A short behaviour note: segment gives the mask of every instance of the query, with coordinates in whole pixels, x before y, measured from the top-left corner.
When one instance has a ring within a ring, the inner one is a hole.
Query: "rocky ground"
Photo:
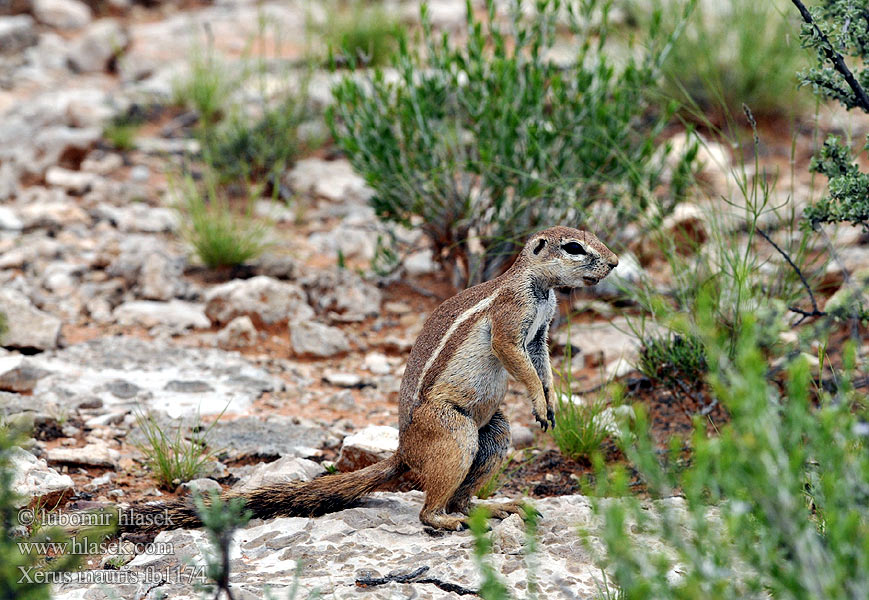
[[[311,3],[299,1],[160,4],[150,8],[118,0],[88,6],[76,0],[25,0],[0,19],[0,307],[9,323],[0,354],[0,413],[36,432],[32,440],[14,454],[16,490],[42,507],[155,499],[184,491],[160,491],[142,462],[140,415],[148,413],[167,428],[220,418],[208,437],[218,456],[198,484],[204,488],[247,484],[259,477],[312,477],[332,462],[351,470],[388,453],[396,445],[397,395],[406,356],[427,314],[453,291],[450,274],[442,272],[417,232],[394,230],[407,249],[398,279],[364,275],[383,229],[366,203],[371,192],[345,159],[315,154],[298,161],[285,177],[294,197],[290,205],[262,200],[256,210],[275,221],[275,245],[240,272],[215,275],[197,265],[182,236],[169,178],[174,168],[196,151],[197,142],[185,135],[185,112],[167,108],[144,126],[130,151],[115,151],[103,136],[107,123],[133,106],[168,106],[174,82],[190,68],[189,53],[208,35],[227,59],[243,56],[263,14],[287,40],[279,54],[290,62],[303,58],[307,19],[325,18]],[[432,567],[426,576],[472,588],[479,583],[467,532],[433,539],[423,534],[416,517],[422,499],[418,492],[378,494],[361,507],[315,520],[299,518],[250,523],[233,545],[233,582],[240,598],[260,597],[266,584],[283,597],[299,573],[303,588],[339,598],[360,593],[354,579]],[[577,495],[537,500],[543,519],[537,575],[547,596],[595,596],[599,574],[576,529],[594,523],[587,499]],[[579,388],[589,388],[605,377],[630,374],[639,343],[608,303],[615,289],[604,284],[595,294],[569,300],[584,311],[572,338],[574,371]],[[153,598],[159,590],[177,598],[193,594],[189,581],[157,581],[116,587],[72,583],[55,589],[61,598]],[[155,540],[172,544],[173,554],[139,554],[123,570],[141,573],[197,563],[203,548],[202,532],[169,532]],[[494,526],[495,565],[512,587],[523,590],[528,573],[520,551],[522,532],[515,517]],[[514,446],[545,456],[554,444],[534,427],[520,389],[509,394],[506,410],[512,422]],[[553,473],[531,468],[511,488],[546,496],[576,488],[574,466],[558,461]],[[844,228],[842,260],[830,266],[827,281],[831,293],[841,284],[841,269],[869,268],[869,242]],[[432,584],[396,583],[365,590],[369,597],[455,597]],[[730,152],[712,143],[703,150],[709,184],[728,189]],[[464,0],[431,2],[435,26],[450,30],[464,22]],[[330,75],[316,74],[307,90],[313,103],[328,103]],[[625,253],[615,276],[630,282],[643,274],[639,259]],[[675,215],[670,226],[703,220],[701,208],[691,205]],[[553,353],[561,357],[567,340],[564,328],[554,334]],[[412,18],[418,3],[395,3],[393,9]],[[805,203],[810,194],[787,189]],[[350,268],[338,269],[339,252]]]

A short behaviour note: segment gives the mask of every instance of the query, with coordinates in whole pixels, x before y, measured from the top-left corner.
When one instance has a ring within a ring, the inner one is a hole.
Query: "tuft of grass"
[[[558,408],[556,425],[552,430],[552,436],[562,454],[569,458],[576,460],[584,459],[590,461],[592,456],[596,453],[609,434],[606,423],[600,416],[607,407],[606,399],[602,396],[597,396],[590,401],[578,400],[577,397],[566,396],[559,393],[557,402]]]
[[[571,392],[573,380],[570,366],[572,355],[568,328],[568,340],[563,363],[564,367],[559,376],[560,385],[555,386],[557,401],[556,425],[551,430],[552,437],[562,454],[569,458],[576,460],[584,459],[591,460],[593,454],[599,450],[600,446],[609,434],[606,423],[600,416],[606,408],[606,390],[588,402],[573,396]]]
[[[701,340],[696,336],[688,334],[669,333],[665,335],[645,338],[640,354],[638,368],[647,378],[661,383],[669,387],[676,387],[678,380],[691,386],[698,382],[702,381],[708,369],[703,345]]]
[[[196,478],[201,474],[205,465],[213,459],[215,455],[207,446],[207,436],[218,421],[219,417],[206,429],[199,427],[198,422],[191,428],[189,440],[180,422],[173,433],[166,434],[150,414],[140,413],[136,415],[136,420],[145,437],[145,441],[136,445],[145,456],[147,464],[161,488],[173,491],[179,484]]]
[[[210,268],[237,266],[262,254],[270,244],[267,238],[270,227],[267,223],[255,219],[252,215],[252,201],[248,200],[248,208],[242,213],[233,210],[228,202],[217,190],[212,182],[206,182],[204,192],[198,188],[194,181],[188,176],[184,180],[180,190],[181,198],[179,208],[184,221],[183,233],[204,265]]]
[[[134,149],[136,136],[140,128],[140,124],[127,122],[120,119],[116,119],[107,124],[104,129],[103,136],[114,148],[120,151],[128,151]]]
[[[203,126],[208,127],[217,122],[222,115],[229,95],[235,86],[235,82],[228,72],[226,67],[216,59],[211,48],[207,50],[198,49],[193,52],[189,74],[185,77],[174,80],[172,86],[173,101],[176,105],[183,106],[195,111],[198,115]]]
[[[331,62],[337,66],[385,66],[404,34],[398,21],[381,6],[374,6],[359,0],[341,1],[331,4],[327,27],[322,32],[330,54]]]
[[[6,314],[0,310],[0,342],[2,342],[3,338],[8,331],[8,320]]]

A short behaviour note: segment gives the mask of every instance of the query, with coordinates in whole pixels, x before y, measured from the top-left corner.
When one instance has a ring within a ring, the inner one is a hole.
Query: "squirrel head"
[[[594,235],[588,232],[568,227],[558,226],[538,232],[531,236],[520,256],[519,262],[526,268],[533,272],[534,276],[552,288],[565,287],[569,288],[594,285],[609,274],[618,264],[618,257]]]

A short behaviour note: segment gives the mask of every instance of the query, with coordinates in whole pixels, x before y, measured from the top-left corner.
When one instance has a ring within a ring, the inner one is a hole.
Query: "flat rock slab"
[[[281,518],[264,521],[256,520],[235,534],[231,551],[231,586],[237,599],[262,598],[267,587],[275,597],[284,598],[297,579],[301,599],[317,589],[319,597],[343,599],[460,598],[455,594],[426,583],[394,583],[362,589],[354,584],[358,577],[378,577],[393,573],[409,573],[424,565],[430,567],[425,576],[477,590],[481,576],[473,562],[471,533],[461,532],[435,537],[425,534],[417,517],[424,497],[420,492],[374,494],[359,507],[316,518]],[[597,522],[587,497],[565,496],[534,501],[541,513],[535,571],[541,598],[597,598],[602,574],[579,536],[578,527],[595,527]],[[202,530],[161,532],[154,541],[174,549],[174,555],[140,555],[116,573],[114,581],[146,580],[146,574],[169,574],[169,580],[159,587],[164,595],[177,600],[199,598],[189,577],[202,573],[203,552],[209,545]],[[522,549],[524,534],[518,515],[501,522],[491,521],[494,553],[488,558],[501,579],[505,581],[514,597],[526,597],[527,568]],[[55,587],[53,596],[56,600],[126,598],[137,597],[153,583],[123,583],[119,585],[90,585],[74,582]]]
[[[34,390],[36,402],[54,403],[59,406],[77,405],[86,400],[101,400],[107,413],[119,412],[137,408],[161,411],[172,417],[199,414],[217,414],[225,409],[228,414],[244,413],[263,392],[278,390],[283,386],[281,381],[252,364],[239,354],[217,349],[187,348],[129,337],[108,337],[76,345],[63,350],[34,357],[33,364],[51,373],[39,380]]]
[[[310,424],[300,424],[290,417],[276,415],[266,418],[248,416],[230,420],[222,420],[215,425],[208,434],[209,446],[228,453],[231,461],[252,457],[282,457],[289,456],[306,458],[319,454],[322,447],[338,445],[338,440],[326,428]]]

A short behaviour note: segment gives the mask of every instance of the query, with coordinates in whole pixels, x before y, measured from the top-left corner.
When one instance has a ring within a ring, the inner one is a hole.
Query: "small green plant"
[[[669,333],[661,336],[652,336],[645,339],[640,354],[638,368],[647,377],[668,387],[677,387],[679,381],[692,387],[698,382],[701,382],[707,370],[705,354],[702,341],[694,335],[688,334]]]
[[[865,91],[869,84],[869,8],[865,2],[853,2],[849,0],[829,0],[813,4],[809,9],[799,0],[792,0],[804,21],[801,33],[802,44],[816,52],[815,66],[800,73],[801,84],[811,87],[816,96],[837,101],[848,109],[857,108],[869,114],[869,94]],[[829,178],[829,195],[806,210],[804,214],[806,225],[813,228],[822,223],[848,222],[869,229],[869,175],[860,171],[850,147],[835,136],[830,136],[813,159],[811,169]],[[846,62],[847,57],[853,65],[862,67],[853,73]],[[863,151],[869,153],[869,136]]]
[[[0,343],[2,343],[4,337],[8,331],[8,320],[6,314],[0,310]]]
[[[598,452],[601,445],[609,434],[606,421],[600,417],[607,406],[606,400],[603,396],[599,396],[590,401],[586,401],[577,397],[559,394],[557,402],[557,418],[556,425],[552,431],[553,438],[562,454],[569,458],[576,460],[590,460],[594,453]]]
[[[402,39],[394,61],[399,81],[388,80],[379,68],[365,82],[356,74],[344,78],[333,90],[335,101],[326,115],[336,143],[375,191],[372,204],[381,219],[420,228],[434,244],[437,257],[471,284],[490,278],[500,271],[534,229],[557,222],[583,222],[593,217],[599,229],[631,222],[656,202],[663,160],[668,152],[656,142],[673,108],[654,118],[646,91],[655,83],[663,51],[675,37],[654,26],[644,52],[634,47],[618,69],[607,57],[609,2],[542,0],[526,12],[518,1],[511,4],[507,25],[496,17],[495,2],[488,0],[484,19],[467,2],[467,41],[455,48],[448,35],[434,36],[425,4],[421,12],[424,54]],[[549,59],[563,23],[564,18],[576,52],[565,65]]]
[[[468,524],[473,538],[474,547],[473,551],[474,561],[481,575],[481,584],[477,594],[485,600],[512,600],[509,589],[499,577],[496,571],[489,562],[488,558],[492,553],[492,543],[488,536],[489,527],[488,522],[490,514],[484,506],[477,506],[471,513],[468,520]],[[531,505],[526,503],[523,507],[523,519],[525,531],[525,542],[523,550],[526,563],[527,581],[526,586],[528,598],[537,597],[538,589],[536,577],[536,555],[538,540],[538,526],[539,512]]]
[[[202,133],[204,160],[219,177],[222,182],[241,180],[267,181],[275,185],[283,171],[291,165],[303,149],[303,144],[299,141],[298,128],[309,115],[301,99],[291,95],[272,108],[266,108],[264,114],[252,123],[248,118],[236,115],[220,126],[206,129]]]
[[[211,546],[209,551],[205,553],[206,567],[206,575],[213,583],[215,590],[214,600],[219,599],[222,592],[229,600],[233,598],[229,583],[230,567],[230,548],[233,535],[238,528],[242,527],[250,520],[252,513],[244,508],[244,500],[240,498],[234,498],[228,501],[222,500],[218,491],[212,491],[207,501],[198,493],[194,495],[194,501],[198,515],[201,520]]]
[[[486,600],[507,600],[511,598],[508,588],[501,580],[486,558],[492,554],[492,543],[487,534],[489,528],[488,524],[489,512],[483,507],[477,507],[471,513],[468,520],[468,524],[473,537],[474,545],[473,553],[475,562],[481,575],[481,584],[477,595]]]
[[[248,209],[243,213],[234,211],[227,200],[221,195],[213,181],[205,181],[203,193],[190,176],[183,180],[180,190],[179,210],[183,220],[182,232],[203,264],[210,268],[237,266],[262,254],[269,246],[268,234],[270,229],[268,223],[255,219],[252,215],[252,200],[248,202]]]
[[[175,105],[183,106],[195,111],[199,117],[201,125],[206,128],[217,122],[222,115],[229,96],[235,86],[235,82],[224,65],[215,56],[210,43],[207,50],[198,48],[193,51],[189,75],[173,80],[173,101]]]
[[[128,151],[134,149],[136,136],[143,122],[138,119],[131,119],[124,116],[113,119],[105,126],[103,134],[104,138],[116,149],[120,151]]]
[[[618,386],[608,386],[599,394],[589,401],[572,394],[573,376],[571,371],[572,347],[570,343],[570,329],[568,323],[568,335],[563,362],[563,369],[558,374],[559,383],[554,390],[557,400],[556,423],[551,432],[553,439],[563,455],[574,460],[590,460],[600,447],[609,434],[607,423],[601,416],[607,406],[606,394],[612,389],[614,403],[618,404],[622,392]]]
[[[147,465],[161,488],[173,490],[181,483],[194,479],[200,475],[206,464],[214,459],[215,453],[208,448],[207,439],[208,435],[217,422],[219,417],[206,430],[200,427],[197,420],[188,439],[183,426],[180,422],[172,434],[166,434],[151,414],[138,413],[135,418],[145,440],[135,446],[145,455]]]
[[[322,32],[333,61],[339,65],[359,65],[373,67],[386,65],[390,56],[396,49],[403,33],[400,25],[389,12],[379,5],[373,5],[361,0],[339,0],[329,5],[328,25]]]

